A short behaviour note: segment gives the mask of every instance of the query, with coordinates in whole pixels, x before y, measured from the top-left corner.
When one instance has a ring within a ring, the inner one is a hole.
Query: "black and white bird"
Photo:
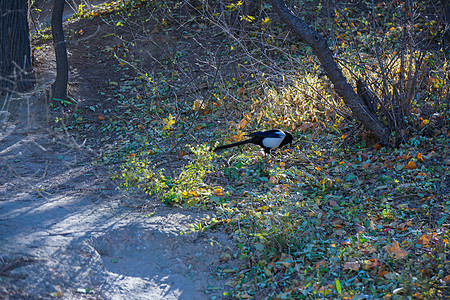
[[[293,139],[292,134],[286,131],[281,130],[277,129],[268,130],[255,132],[245,135],[251,138],[242,141],[226,145],[220,146],[214,149],[214,152],[224,149],[250,143],[257,145],[263,148],[265,153],[265,156],[270,153],[271,149],[280,148],[288,144],[292,145]]]

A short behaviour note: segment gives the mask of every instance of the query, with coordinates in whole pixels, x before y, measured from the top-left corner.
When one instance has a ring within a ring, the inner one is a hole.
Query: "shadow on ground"
[[[211,233],[207,235],[180,235],[180,231],[188,229],[188,224],[200,220],[206,213],[165,207],[155,203],[150,205],[151,213],[138,211],[121,205],[121,201],[130,201],[130,196],[120,194],[115,185],[110,179],[106,168],[93,164],[94,153],[68,136],[50,131],[46,126],[46,113],[44,97],[38,94],[9,99],[7,118],[2,119],[0,138],[0,167],[2,174],[0,181],[0,294],[5,298],[47,298],[55,294],[69,299],[84,298],[133,299],[198,299],[220,297],[225,289],[223,282],[214,277],[212,272],[224,262],[219,262],[219,257],[224,253],[233,254],[232,242],[222,233]]]

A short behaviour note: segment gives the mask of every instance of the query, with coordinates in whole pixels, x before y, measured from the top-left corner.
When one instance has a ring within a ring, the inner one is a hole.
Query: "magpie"
[[[251,143],[259,146],[263,148],[266,156],[269,154],[272,149],[276,148],[280,148],[288,144],[292,145],[293,137],[291,133],[277,129],[268,130],[255,132],[245,135],[251,138],[242,141],[230,144],[217,147],[212,151],[216,152],[219,150],[246,144]]]

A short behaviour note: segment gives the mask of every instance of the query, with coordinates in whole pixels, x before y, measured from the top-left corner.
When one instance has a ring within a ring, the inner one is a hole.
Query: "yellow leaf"
[[[417,244],[419,244],[425,247],[430,245],[430,243],[432,239],[432,234],[424,234],[418,239]]]
[[[194,197],[198,197],[199,195],[197,191],[196,190],[193,190],[189,191],[189,194]]]
[[[235,126],[239,129],[243,129],[247,126],[248,122],[246,118],[243,119]]]
[[[220,187],[216,187],[214,190],[214,194],[218,196],[223,196],[223,191]]]
[[[163,121],[165,125],[163,128],[163,130],[170,130],[173,124],[174,126],[175,122],[175,119],[170,113],[168,117],[163,119]]]
[[[419,152],[416,157],[418,160],[423,161],[423,157],[421,153]]]
[[[238,130],[236,134],[237,135],[232,136],[232,140],[235,142],[236,142],[240,141],[244,139],[245,135],[241,130]]]
[[[202,105],[202,101],[201,101],[197,99],[197,100],[194,101],[193,108],[191,108],[195,111],[199,111],[197,110],[201,109]]]

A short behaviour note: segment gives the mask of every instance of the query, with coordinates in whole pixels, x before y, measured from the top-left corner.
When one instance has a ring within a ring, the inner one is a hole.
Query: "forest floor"
[[[46,93],[55,77],[55,59],[50,30],[44,25],[33,28],[32,47],[37,82],[34,91],[3,98],[0,122],[0,299],[64,298],[69,299],[140,299],[303,298],[307,299],[448,298],[450,282],[449,246],[450,232],[449,155],[448,64],[433,42],[426,52],[422,76],[402,135],[408,136],[397,148],[378,145],[338,98],[311,48],[302,44],[267,5],[258,8],[259,15],[243,15],[242,0],[217,6],[203,6],[195,1],[115,1],[92,10],[79,5],[90,1],[73,0],[65,16],[76,15],[64,22],[69,60],[69,98],[46,100]],[[311,24],[328,24],[321,28],[334,48],[356,75],[366,78],[375,92],[381,80],[380,62],[372,50],[373,33],[365,20],[372,20],[374,10],[381,31],[393,81],[404,56],[395,54],[405,28],[397,24],[396,13],[408,13],[393,1],[372,7],[362,2],[345,10],[304,0],[294,10]],[[215,144],[242,140],[246,132],[277,127],[294,133],[294,146],[274,152],[267,160],[250,145],[217,153],[208,150]],[[34,22],[48,22],[53,0],[41,0]],[[438,31],[438,24],[418,18],[417,37]],[[364,53],[356,58],[352,46]]]
[[[186,210],[162,205],[160,201],[146,202],[145,212],[138,208],[144,200],[122,194],[111,179],[109,167],[96,163],[99,151],[98,145],[104,134],[100,131],[91,131],[90,141],[98,141],[97,147],[88,148],[81,138],[53,130],[52,125],[59,112],[51,111],[45,99],[45,91],[54,79],[55,62],[50,40],[35,54],[37,76],[39,80],[34,91],[4,99],[5,110],[1,111],[0,161],[0,299],[44,299],[56,297],[67,299],[209,299],[222,295],[225,290],[224,282],[212,274],[218,266],[233,263],[227,259],[220,261],[221,255],[232,255],[236,250],[229,236],[221,232],[186,235],[181,233],[189,230],[189,224],[198,222],[209,213],[203,210]],[[98,67],[92,68],[98,61],[78,44],[69,41],[71,95],[75,95],[81,106],[86,107],[97,101],[101,90],[106,90],[112,77],[120,78],[114,65],[107,62],[108,58]],[[104,41],[93,38],[88,47],[104,47]],[[81,24],[71,23],[68,27],[86,28]]]

